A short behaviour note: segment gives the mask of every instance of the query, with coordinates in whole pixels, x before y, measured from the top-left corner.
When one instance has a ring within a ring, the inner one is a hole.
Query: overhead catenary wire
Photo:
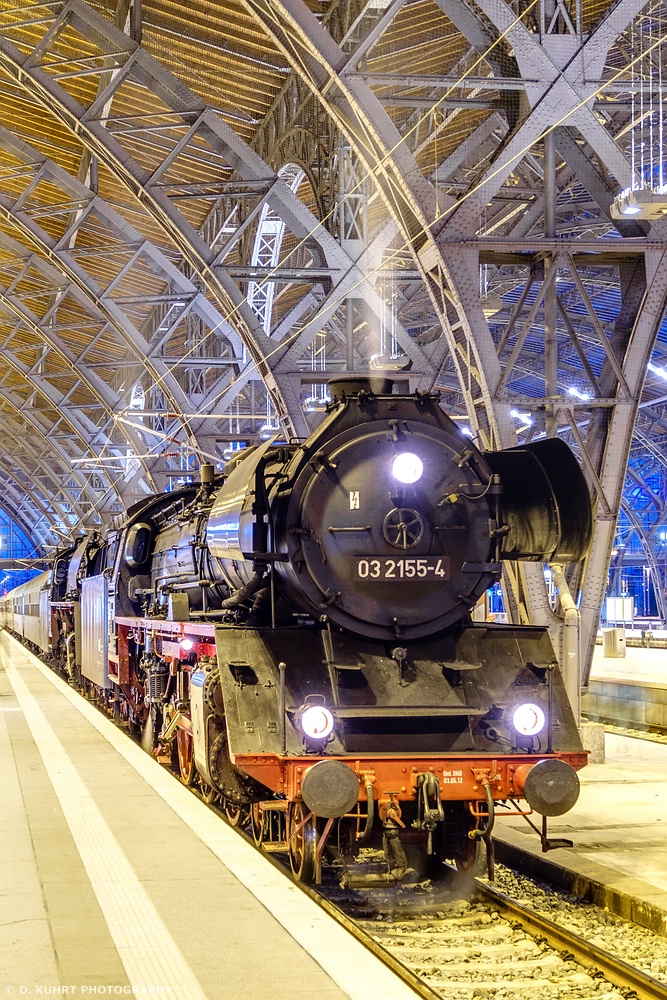
[[[417,121],[400,139],[398,143],[381,158],[374,169],[362,175],[358,181],[345,195],[344,201],[356,192],[369,178],[378,174],[386,162],[401,145],[419,128],[421,124],[432,116],[435,122],[437,115],[437,110],[453,91],[457,89],[465,78],[474,71],[503,39],[511,28],[537,4],[540,0],[532,0],[526,11],[497,36],[484,53],[477,58],[459,78]],[[147,387],[146,392],[152,392],[162,384],[167,376],[177,369],[210,337],[214,335],[221,326],[231,321],[242,305],[248,301],[247,296],[234,307],[194,345],[171,366],[164,364],[167,370],[164,375],[153,376],[153,382]],[[335,212],[339,211],[341,202],[339,200],[306,236],[299,240],[285,258],[271,270],[267,276],[255,284],[260,288],[270,281],[279,269],[316,233],[320,226],[330,219]],[[192,443],[182,442],[183,447],[200,457],[205,457],[199,447],[189,418],[179,413],[179,420],[186,435],[190,437]],[[243,377],[247,376],[248,368],[254,370],[272,357],[275,352],[270,352],[245,366],[243,373],[226,386],[210,403],[213,408],[219,399]],[[290,347],[292,342],[300,336],[300,329],[291,338],[281,341],[279,349]],[[137,430],[154,435],[156,431],[134,424]],[[217,415],[211,412],[204,414],[200,413],[196,414],[197,419],[205,419]],[[382,264],[366,276],[365,280],[384,268]],[[100,457],[104,455],[110,443],[101,450]],[[398,249],[398,254],[408,247],[409,243]],[[392,342],[395,318],[392,314]],[[441,215],[436,204],[436,217]],[[111,488],[115,488],[119,481],[117,479]],[[303,68],[307,73],[307,68],[304,63]],[[360,283],[356,284],[352,290],[356,289]],[[343,296],[335,306],[347,296]],[[373,138],[367,135],[368,142]],[[438,197],[436,184],[436,198]],[[391,308],[393,314],[393,302]]]
[[[484,185],[489,183],[500,170],[506,169],[507,165],[520,160],[534,144],[540,141],[547,134],[561,125],[573,114],[590,101],[592,95],[588,96],[528,144],[501,167],[486,176],[453,205],[446,208],[440,213],[440,220],[459,208],[467,199],[471,197]],[[302,331],[302,327],[277,344],[275,350],[262,354],[258,362],[250,362],[242,373],[225,386],[209,403],[209,407],[213,408],[223,394],[227,392],[241,379],[247,377],[248,370],[254,370],[258,365],[269,361],[276,353],[288,350],[298,339]],[[391,261],[413,245],[415,239],[428,234],[432,223],[427,222],[418,233],[414,234],[399,247],[389,254],[381,264],[363,276],[351,289],[347,289],[334,304],[340,303],[364,283],[386,267]],[[538,1],[533,0],[525,12],[501,33],[483,55],[479,57],[459,79],[456,83],[451,85],[442,97],[438,99],[420,120],[434,114],[436,110],[476,67]],[[345,196],[351,195],[363,183],[371,177],[376,176],[393,152],[419,126],[418,121],[378,163],[374,169],[364,174],[357,184]],[[271,281],[278,270],[317,230],[339,207],[338,203],[322,220],[318,220],[317,226],[294,247],[280,265],[272,269],[266,277],[262,279],[261,284]],[[592,96],[596,96],[630,69],[633,73],[637,62],[658,45],[659,41],[652,45],[643,53],[602,83]],[[209,330],[198,346],[208,337],[213,335],[223,322],[229,322],[238,310],[238,305],[229,311],[217,326]],[[189,423],[190,419],[210,419],[219,415],[210,409],[205,413],[189,415],[184,419]],[[197,444],[181,442],[181,446],[200,455]],[[187,360],[187,353],[172,367],[167,366],[170,372]],[[159,385],[165,376],[160,376],[148,389]],[[139,429],[144,433],[154,434],[154,432],[140,425]],[[489,86],[493,85],[493,77],[489,77]]]
[[[409,137],[426,121],[437,112],[439,108],[462,83],[491,53],[502,41],[508,33],[541,0],[532,0],[526,10],[498,35],[484,53],[478,56],[456,82],[450,85],[442,96],[417,120],[413,126],[402,135],[398,142],[379,159],[375,167],[362,175],[359,179],[345,195],[345,200],[355,193],[371,178],[379,174],[389,159],[401,145],[405,144]],[[271,281],[280,268],[302,247],[314,236],[322,225],[331,219],[340,208],[341,203],[337,202],[317,223],[312,229],[295,244],[280,264],[271,269],[267,276],[256,283],[259,288]],[[200,343],[212,336],[224,323],[229,323],[242,305],[248,302],[247,295],[224,316],[220,323],[210,329]],[[263,363],[292,340],[300,337],[301,330],[280,342],[275,352],[270,352],[260,358],[258,362],[250,362],[250,367],[254,368]],[[371,277],[383,269],[387,261],[385,260],[364,277]],[[238,377],[220,393],[212,402],[213,404],[238,381]],[[409,240],[391,256],[389,260],[410,246]],[[184,362],[192,351],[181,357],[169,372]],[[428,231],[425,226],[421,231],[414,235],[413,240]],[[159,384],[165,376],[160,376],[148,390]],[[304,72],[309,73],[304,64]],[[494,77],[488,77],[491,82]]]

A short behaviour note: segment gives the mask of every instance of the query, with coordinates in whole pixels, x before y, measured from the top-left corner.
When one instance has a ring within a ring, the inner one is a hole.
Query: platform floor
[[[572,873],[570,887],[659,932],[667,935],[667,745],[607,733],[605,737],[606,760],[604,764],[590,764],[580,772],[581,792],[577,805],[565,816],[549,820],[549,836],[570,839],[573,843],[573,848],[557,849],[542,855],[539,839],[522,818],[496,819],[494,837],[531,854],[537,859],[559,866]],[[533,815],[532,820],[541,821],[541,817]]]
[[[603,657],[602,645],[596,645],[594,651],[591,679],[602,680],[625,680],[651,684],[655,683],[667,685],[667,649],[635,647],[627,647],[625,657]]]
[[[499,846],[498,856],[524,864],[511,848],[530,854],[534,860],[533,873],[551,879],[667,937],[667,745],[644,739],[605,733],[605,764],[590,764],[580,772],[581,792],[577,804],[566,816],[549,820],[549,837],[570,839],[574,846],[542,853],[539,838],[522,818],[497,819],[493,836],[509,849],[506,853]],[[604,658],[601,646],[596,646],[588,696],[583,701],[583,709],[631,727],[667,726],[667,649],[628,647],[624,658]],[[542,817],[534,816],[538,827]]]
[[[667,745],[643,739],[605,733],[605,764],[590,764],[580,772],[581,792],[578,803],[567,815],[549,821],[549,836],[569,838],[575,846],[542,855],[538,839],[522,819],[496,822],[496,836],[573,873],[572,885],[583,890],[588,885],[598,885],[598,898],[616,912],[622,912],[667,935]],[[589,694],[583,701],[584,709],[593,710],[631,726],[667,726],[667,649],[627,647],[625,658],[604,657],[602,645],[595,647]]]
[[[286,878],[100,714],[4,632],[0,635],[0,996],[160,996],[180,1000],[310,1000],[314,995],[320,1000],[412,1000],[415,994]]]
[[[627,729],[667,729],[667,649],[632,647],[627,648],[625,657],[614,658],[602,656],[602,646],[596,648],[587,692],[582,699],[582,710],[589,720],[611,723]]]

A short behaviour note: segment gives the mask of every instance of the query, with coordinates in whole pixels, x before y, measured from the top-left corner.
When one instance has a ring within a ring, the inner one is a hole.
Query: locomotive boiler
[[[325,849],[335,848],[343,863],[364,843],[383,844],[387,865],[375,878],[399,880],[417,851],[437,874],[447,861],[463,871],[474,867],[502,807],[554,817],[570,809],[579,794],[576,770],[587,762],[546,628],[471,622],[470,611],[500,576],[503,560],[575,562],[585,556],[591,536],[591,503],[578,463],[569,448],[557,438],[495,453],[481,453],[443,411],[436,393],[395,394],[388,379],[333,380],[327,415],[303,444],[283,443],[277,437],[239,453],[220,478],[204,465],[201,483],[142,501],[113,525],[104,544],[84,538],[71,556],[67,595],[51,602],[50,652],[80,684],[92,687],[119,717],[142,729],[159,757],[172,756],[184,781],[199,784],[206,799],[221,801],[232,823],[249,819],[255,838],[266,850],[287,852],[297,879],[316,881]]]

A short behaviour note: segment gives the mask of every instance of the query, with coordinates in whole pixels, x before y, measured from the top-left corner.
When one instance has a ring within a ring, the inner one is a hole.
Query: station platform
[[[664,735],[655,742],[641,738],[642,731],[667,729],[667,648],[627,647],[624,657],[604,657],[601,644],[595,647],[588,692],[582,700],[582,710],[587,718],[636,731],[636,736],[605,733],[605,764],[590,764],[580,774],[582,788],[578,803],[566,816],[549,820],[549,837],[572,839],[574,847],[542,853],[538,838],[522,820],[499,821],[495,828],[499,859],[521,866],[527,856],[533,873],[600,904],[667,937],[667,739]]]
[[[236,833],[117,728],[3,631],[0,635],[0,824],[2,830],[0,861],[0,996],[147,996],[186,1000],[310,1000],[314,995],[320,1000],[413,1000],[415,993]]]
[[[625,656],[617,657],[604,657],[602,645],[596,645],[594,649],[591,677],[598,679],[609,679],[626,678],[630,680],[661,682],[667,685],[667,649],[654,647],[627,646]]]
[[[606,721],[630,728],[667,727],[667,649],[657,648],[627,647],[625,657],[604,657],[602,646],[596,646],[587,693],[582,700],[582,710],[590,719]]]
[[[570,839],[574,846],[542,853],[539,838],[522,818],[497,818],[493,832],[497,859],[560,886],[667,937],[667,745],[643,739],[605,733],[605,764],[590,764],[580,772],[581,792],[576,806],[563,817],[549,819],[548,837]],[[542,817],[531,816],[539,827]]]

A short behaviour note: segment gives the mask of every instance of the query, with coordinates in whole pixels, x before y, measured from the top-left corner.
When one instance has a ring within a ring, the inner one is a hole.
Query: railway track
[[[571,955],[575,961],[597,975],[601,973],[612,984],[625,991],[629,990],[642,1000],[653,1000],[667,997],[667,985],[618,956],[551,920],[512,899],[492,886],[485,885],[479,887],[486,903],[507,919],[518,921],[525,932],[544,938],[551,948]]]
[[[345,890],[338,887],[339,874],[332,868],[326,875],[323,888],[294,883],[414,989],[415,994],[429,1000],[667,1000],[667,974],[662,981],[596,943],[540,913],[483,880],[469,879],[469,898],[451,898],[462,890],[460,882],[453,891],[419,881],[400,890]],[[210,793],[195,786],[190,789],[228,824],[231,818],[220,801],[211,800]],[[230,824],[260,851],[251,823],[233,814]],[[267,852],[266,860],[291,875],[288,862]],[[368,851],[370,868],[377,868],[378,852]],[[432,903],[429,890],[441,900]],[[171,769],[178,781],[178,771]]]
[[[379,911],[374,917],[354,918],[338,905],[313,893],[315,899],[346,926],[355,936],[411,985],[417,994],[429,1000],[486,1000],[515,997],[524,1000],[590,1000],[595,997],[601,1000],[666,1000],[667,986],[650,975],[530,909],[493,887],[476,880],[471,898],[427,906]]]
[[[619,723],[610,723],[602,721],[606,733],[663,744],[667,744],[667,726],[652,725],[645,729],[641,729],[629,726],[624,726]],[[583,716],[586,721],[598,722],[600,720]]]
[[[580,1000],[667,1000],[667,974],[661,980],[589,939],[596,935],[589,931],[585,937],[481,879],[469,880],[469,898],[454,898],[462,884],[453,890],[419,881],[398,889],[351,890],[338,888],[339,872],[330,869],[321,888],[295,883],[426,1000]],[[266,860],[285,871],[285,862],[267,853]],[[237,825],[238,832],[253,843],[252,831]],[[377,852],[368,851],[370,869],[377,867]],[[601,922],[608,933],[609,915],[602,911]],[[667,941],[662,942],[667,956]],[[641,928],[643,936],[651,933]]]

